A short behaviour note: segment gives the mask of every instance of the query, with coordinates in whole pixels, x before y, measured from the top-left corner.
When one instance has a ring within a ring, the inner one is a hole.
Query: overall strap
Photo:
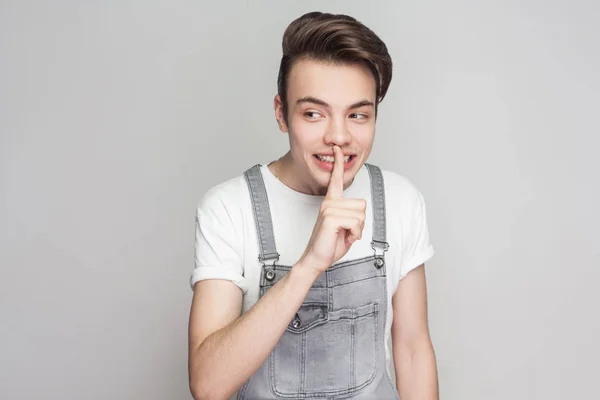
[[[383,266],[383,255],[388,250],[389,245],[386,240],[386,216],[385,191],[383,175],[379,167],[366,163],[365,164],[370,174],[372,200],[373,220],[373,232],[371,245],[377,258],[375,261],[375,265],[379,267]]]
[[[279,254],[276,249],[272,219],[266,190],[262,174],[260,169],[262,165],[258,164],[243,172],[248,185],[251,197],[260,250],[259,261],[264,265],[265,261],[272,260],[274,265],[279,259]]]

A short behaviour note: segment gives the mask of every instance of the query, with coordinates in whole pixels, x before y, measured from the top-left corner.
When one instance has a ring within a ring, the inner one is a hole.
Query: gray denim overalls
[[[387,374],[384,341],[384,330],[387,308],[386,268],[384,254],[389,246],[386,239],[385,196],[382,171],[376,166],[365,164],[368,169],[371,183],[373,222],[372,254],[361,258],[334,264],[317,278],[298,311],[274,349],[256,373],[243,386],[237,395],[237,400],[280,399],[400,399]],[[279,257],[275,247],[274,233],[267,195],[259,164],[247,170],[244,174],[251,196],[260,250],[259,260],[263,265],[260,280],[260,297],[290,271],[291,267],[277,264]]]

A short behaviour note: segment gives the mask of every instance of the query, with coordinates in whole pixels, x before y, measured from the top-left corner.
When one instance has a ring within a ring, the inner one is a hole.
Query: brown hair
[[[335,63],[356,63],[363,64],[369,68],[373,74],[376,84],[376,104],[380,103],[386,95],[392,76],[392,61],[385,44],[373,31],[352,17],[346,15],[317,12],[310,12],[294,20],[286,29],[283,36],[282,47],[283,53],[277,81],[278,90],[283,106],[283,115],[287,122],[287,81],[289,73],[295,61],[307,58],[320,61]]]

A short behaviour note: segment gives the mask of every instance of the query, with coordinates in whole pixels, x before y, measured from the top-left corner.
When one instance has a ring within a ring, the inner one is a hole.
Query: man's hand
[[[321,273],[347,253],[354,242],[361,239],[365,220],[366,201],[362,199],[343,199],[344,181],[344,159],[343,152],[338,146],[334,146],[334,165],[325,199],[321,205],[319,214],[306,249],[298,263]]]

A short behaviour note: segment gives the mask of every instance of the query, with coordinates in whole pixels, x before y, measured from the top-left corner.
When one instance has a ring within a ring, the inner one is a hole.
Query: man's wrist
[[[311,267],[307,265],[305,261],[301,259],[293,266],[289,273],[292,281],[302,284],[306,284],[309,288],[319,276],[322,273],[316,269]]]

